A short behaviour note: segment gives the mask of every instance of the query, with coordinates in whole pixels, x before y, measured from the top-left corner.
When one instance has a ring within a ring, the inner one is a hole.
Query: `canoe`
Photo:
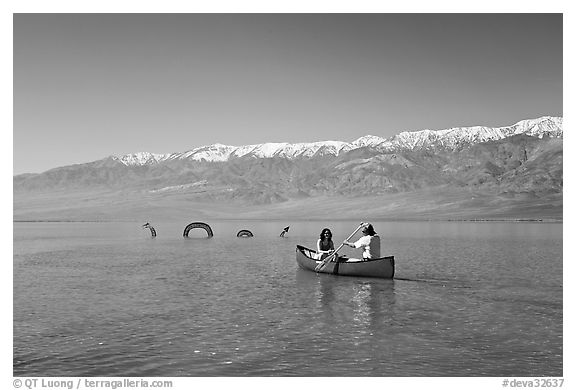
[[[324,273],[348,276],[372,277],[392,279],[394,277],[395,267],[394,256],[388,256],[376,259],[372,259],[368,260],[349,258],[342,256],[338,263],[332,261],[327,263],[319,273]],[[314,258],[316,251],[297,244],[296,253],[296,261],[301,268],[315,272],[315,266],[321,262]]]

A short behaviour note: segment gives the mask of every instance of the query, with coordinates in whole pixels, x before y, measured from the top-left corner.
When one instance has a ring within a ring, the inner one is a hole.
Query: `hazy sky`
[[[399,132],[475,125],[502,126],[545,115],[562,116],[562,14],[45,14],[15,14],[13,49],[14,95],[14,174],[43,171],[60,166],[91,161],[110,156],[145,151],[157,153],[181,152],[212,143],[236,145],[270,142],[352,141],[369,133],[387,138]]]

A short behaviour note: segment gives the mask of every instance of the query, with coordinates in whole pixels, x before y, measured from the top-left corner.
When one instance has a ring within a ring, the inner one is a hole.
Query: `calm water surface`
[[[154,239],[136,223],[14,223],[14,330],[13,371],[18,376],[515,376],[563,376],[562,224],[525,223],[389,222],[373,224],[382,237],[383,254],[396,255],[396,280],[388,280],[322,275],[299,269],[295,260],[295,244],[313,247],[322,227],[331,227],[337,246],[357,227],[356,222],[303,222],[207,221],[215,232],[209,240],[203,230],[193,230],[187,240],[181,236],[187,222],[154,224],[159,235]],[[235,238],[239,229],[250,229],[255,238]],[[277,237],[284,226],[292,226],[285,238]],[[348,247],[341,253],[354,254]]]

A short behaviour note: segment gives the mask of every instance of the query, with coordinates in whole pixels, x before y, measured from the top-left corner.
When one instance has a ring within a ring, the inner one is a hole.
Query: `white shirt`
[[[368,235],[365,235],[352,244],[356,248],[364,248],[363,258],[368,259],[380,258],[380,237],[377,235],[372,236]]]

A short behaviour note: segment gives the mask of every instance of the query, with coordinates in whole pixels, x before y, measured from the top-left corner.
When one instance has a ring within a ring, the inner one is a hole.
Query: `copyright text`
[[[35,389],[65,389],[69,390],[90,389],[134,389],[157,388],[172,388],[174,383],[170,380],[156,380],[128,378],[103,380],[99,379],[80,378],[74,379],[60,379],[38,378],[29,378],[25,379],[14,379],[13,384],[14,388],[18,389],[22,388],[30,390]]]

